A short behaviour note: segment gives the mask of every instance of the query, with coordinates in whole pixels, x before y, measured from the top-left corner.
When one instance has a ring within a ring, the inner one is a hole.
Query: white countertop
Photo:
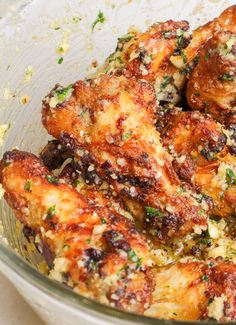
[[[0,324],[9,325],[45,325],[34,312],[30,307],[23,299],[9,281],[3,276],[0,271]]]

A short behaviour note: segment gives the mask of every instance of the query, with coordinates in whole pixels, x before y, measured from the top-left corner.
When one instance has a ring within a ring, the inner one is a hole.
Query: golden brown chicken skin
[[[19,220],[30,229],[41,243],[43,254],[46,258],[50,268],[50,277],[65,283],[84,295],[119,308],[134,312],[141,313],[148,307],[151,301],[152,283],[149,267],[149,250],[144,238],[136,229],[132,222],[118,213],[111,207],[103,207],[94,204],[90,205],[85,198],[72,187],[56,179],[47,169],[37,157],[31,154],[15,150],[5,153],[0,165],[0,180],[5,191],[5,198]]]
[[[224,262],[220,259],[215,260],[210,260],[206,262],[201,261],[191,262],[184,262],[160,268],[156,270],[155,275],[156,288],[153,294],[153,302],[151,306],[145,313],[145,315],[155,317],[167,319],[185,320],[186,321],[204,319],[212,319],[220,321],[236,321],[236,266],[230,262]]]
[[[232,5],[234,6],[229,7],[222,12],[220,16],[193,31],[192,38],[190,43],[183,51],[182,56],[174,56],[170,58],[172,62],[175,66],[184,67],[187,63],[187,65],[195,59],[199,53],[199,52],[206,42],[216,34],[223,31],[228,31],[235,34],[236,32],[236,5]],[[185,62],[183,62],[183,57],[185,58]]]
[[[186,79],[185,75],[180,73],[179,69],[172,65],[169,59],[173,55],[178,55],[182,53],[182,49],[186,47],[190,41],[189,26],[188,22],[184,21],[177,22],[170,20],[169,21],[157,23],[153,25],[144,33],[132,32],[118,39],[118,44],[115,52],[109,56],[102,68],[102,72],[121,74],[129,78],[132,77],[147,80],[153,84],[155,88],[157,99],[162,103],[171,103],[175,104],[179,102]]]
[[[200,52],[200,58],[199,62],[193,71],[190,77],[187,88],[187,97],[188,103],[192,109],[210,113],[214,118],[222,123],[226,123],[229,118],[235,121],[236,119],[236,35],[229,32],[222,32],[214,35],[206,44]]]
[[[173,169],[171,162],[171,158],[163,148],[160,142],[159,134],[155,127],[155,97],[152,86],[144,81],[137,81],[131,78],[102,75],[98,78],[86,82],[80,81],[75,84],[64,102],[54,105],[58,100],[58,91],[62,92],[61,88],[55,88],[44,101],[42,114],[44,125],[50,134],[72,149],[80,159],[90,162],[90,168],[96,168],[101,176],[113,186],[116,192],[140,202],[147,209],[147,226],[152,233],[160,238],[165,238],[171,236],[181,236],[192,231],[195,225],[206,226],[206,213],[203,206],[195,200],[193,193],[189,192],[179,194],[181,187],[181,183]]]
[[[228,217],[236,212],[236,158],[230,154],[227,144],[227,138],[224,133],[225,131],[221,125],[213,120],[211,116],[197,112],[183,112],[176,110],[166,115],[166,126],[162,131],[163,144],[175,158],[173,164],[176,171],[180,178],[193,185],[201,193],[208,196],[213,200],[212,213],[222,217]]]

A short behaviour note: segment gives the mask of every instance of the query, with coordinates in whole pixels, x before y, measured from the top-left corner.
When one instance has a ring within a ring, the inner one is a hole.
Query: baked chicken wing
[[[160,142],[159,134],[155,127],[155,97],[152,86],[144,81],[137,81],[132,78],[128,79],[124,77],[102,75],[98,78],[85,82],[79,81],[72,87],[66,99],[59,103],[57,95],[66,90],[57,86],[46,98],[43,105],[42,117],[43,123],[49,133],[73,151],[81,159],[90,163],[89,169],[96,169],[103,178],[112,185],[116,192],[125,197],[127,196],[141,203],[146,208],[147,214],[146,222],[149,229],[154,235],[162,239],[172,236],[181,236],[192,231],[195,225],[206,226],[206,215],[207,205],[198,203],[191,191],[181,192],[181,183],[173,169],[171,162],[171,158],[163,148]]]
[[[159,268],[155,274],[155,278],[156,288],[153,294],[153,302],[151,306],[145,313],[145,315],[167,319],[187,320],[214,319],[223,322],[236,320],[236,266],[230,262],[223,262],[220,260],[210,260],[207,262],[189,262],[179,263],[170,266]]]
[[[236,212],[236,158],[229,151],[227,144],[228,140],[222,125],[214,121],[211,116],[197,112],[185,112],[177,110],[166,115],[166,125],[162,132],[163,144],[169,151],[175,159],[173,163],[175,169],[180,178],[193,185],[201,193],[211,198],[213,204],[211,213],[223,217],[228,217]]]
[[[232,5],[234,6],[229,7],[222,12],[220,16],[193,31],[191,41],[189,45],[183,50],[182,55],[176,56],[171,57],[171,60],[174,65],[180,67],[190,63],[196,58],[200,50],[209,39],[216,34],[223,31],[228,31],[235,34],[236,32],[236,5]]]
[[[200,52],[200,59],[197,65],[191,74],[187,88],[187,97],[188,103],[192,109],[210,113],[214,118],[222,123],[228,124],[229,119],[233,125],[236,123],[236,35],[229,32],[221,32],[214,35],[206,44]]]
[[[50,277],[68,285],[83,295],[96,299],[103,303],[134,312],[141,313],[148,307],[151,301],[152,283],[150,268],[149,249],[143,235],[139,234],[131,220],[121,215],[113,208],[104,207],[94,204],[90,205],[88,201],[72,187],[57,179],[49,172],[40,159],[31,154],[15,150],[5,153],[0,165],[0,180],[5,191],[5,197],[8,203],[12,208],[18,219],[31,230],[35,237],[35,241],[40,242],[43,253],[51,270]]]
[[[109,56],[101,70],[109,74],[113,73],[125,75],[127,77],[134,77],[138,79],[142,79],[147,80],[153,84],[155,88],[157,99],[162,103],[171,103],[175,104],[180,101],[186,78],[170,61],[171,56],[180,54],[190,41],[189,26],[188,22],[184,21],[177,22],[170,20],[170,21],[157,23],[152,26],[144,33],[132,32],[118,39],[118,44],[115,52]]]

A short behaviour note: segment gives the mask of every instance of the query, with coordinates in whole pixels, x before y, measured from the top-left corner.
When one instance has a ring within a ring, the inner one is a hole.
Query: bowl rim
[[[149,324],[153,325],[174,324],[179,325],[204,323],[200,321],[188,321],[168,320],[136,314],[118,309],[114,307],[104,304],[75,292],[70,288],[58,282],[53,280],[41,273],[26,260],[0,240],[0,261],[8,267],[12,271],[35,288],[52,298],[70,307],[75,310],[85,311],[91,311],[91,314],[95,312],[103,316],[119,319],[136,324]],[[26,6],[35,0],[19,0],[20,4],[16,11],[18,14]],[[207,325],[226,325],[227,323],[212,321],[207,321]],[[229,324],[236,324],[236,322],[232,322]],[[6,15],[0,18],[6,18]]]

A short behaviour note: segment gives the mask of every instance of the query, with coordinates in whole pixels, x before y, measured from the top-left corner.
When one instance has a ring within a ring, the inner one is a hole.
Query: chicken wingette
[[[173,165],[180,178],[193,185],[201,194],[209,196],[213,204],[211,213],[223,217],[228,217],[236,212],[236,157],[231,154],[228,145],[228,139],[225,133],[223,126],[215,122],[211,116],[197,112],[185,112],[177,110],[171,112],[165,115],[165,126],[161,133],[163,140],[163,144],[169,151],[174,158]]]
[[[91,204],[79,193],[75,189],[54,177],[43,164],[41,160],[32,154],[15,150],[10,152],[6,152],[0,164],[0,180],[5,191],[5,198],[19,220],[26,226],[31,229],[36,241],[40,246],[50,268],[50,277],[65,283],[81,294],[98,300],[103,303],[134,312],[141,313],[151,304],[152,280],[150,269],[149,249],[144,237],[139,233],[131,221],[117,212],[114,208],[110,207]]]
[[[185,66],[192,62],[198,55],[201,49],[209,39],[219,32],[226,31],[236,34],[236,5],[233,5],[224,10],[219,17],[216,18],[202,26],[201,26],[192,32],[192,38],[190,44],[182,51],[182,55],[176,56],[172,56],[170,59],[172,63],[180,68]]]
[[[138,81],[133,78],[128,79],[122,76],[115,76],[101,75],[100,77],[86,82],[78,81],[75,85],[64,89],[57,85],[43,102],[42,119],[43,123],[48,132],[62,143],[75,152],[79,159],[90,163],[89,170],[96,169],[101,176],[114,187],[115,191],[125,197],[129,197],[139,202],[145,207],[147,212],[146,225],[151,233],[161,239],[174,236],[181,236],[193,230],[195,226],[205,228],[207,204],[199,203],[191,191],[181,192],[181,183],[173,169],[170,157],[161,145],[159,134],[154,126],[156,106],[155,95],[152,86],[145,81]],[[62,93],[68,95],[60,97]]]
[[[214,35],[206,44],[200,52],[200,58],[198,63],[191,74],[188,84],[186,96],[187,96],[188,103],[192,109],[209,113],[217,120],[227,125],[229,119],[232,124],[236,124],[236,42],[236,35],[229,32],[222,32]]]
[[[220,258],[216,260],[188,262],[179,263],[157,269],[154,276],[156,288],[153,294],[153,302],[151,306],[145,313],[145,315],[167,319],[174,319],[187,321],[205,319],[214,319],[221,322],[236,321],[236,266],[230,262],[223,262]]]
[[[121,74],[130,77],[147,80],[153,84],[156,92],[157,99],[162,103],[171,103],[175,104],[180,101],[184,85],[187,77],[178,70],[170,61],[171,55],[179,55],[185,47],[189,44],[190,40],[189,25],[187,21],[183,21],[177,22],[170,20],[169,21],[157,23],[153,25],[144,33],[136,32],[132,32],[119,38],[117,47],[115,52],[109,56],[101,70],[108,74]]]

